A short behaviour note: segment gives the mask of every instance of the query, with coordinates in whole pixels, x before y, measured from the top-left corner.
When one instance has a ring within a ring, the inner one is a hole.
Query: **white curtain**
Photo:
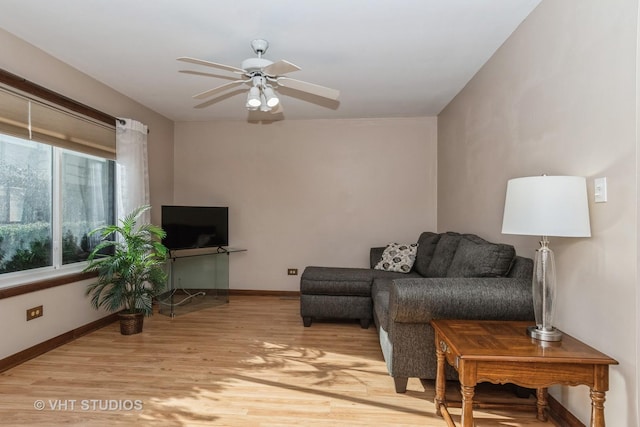
[[[148,163],[147,158],[147,126],[134,120],[128,119],[118,119],[116,125],[116,153],[117,175],[117,208],[118,218],[122,218],[136,208],[143,205],[149,204]],[[146,211],[140,219],[145,223],[150,221],[150,212]]]

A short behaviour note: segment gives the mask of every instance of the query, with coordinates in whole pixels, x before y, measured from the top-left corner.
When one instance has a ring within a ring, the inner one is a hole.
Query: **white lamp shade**
[[[266,85],[263,92],[266,99],[266,104],[271,108],[276,107],[279,103],[279,99],[275,94],[274,90],[270,87]]]
[[[502,233],[507,234],[570,237],[591,237],[586,182],[585,177],[565,176],[533,176],[508,180],[503,220]]]
[[[248,94],[246,106],[251,109],[256,109],[261,106],[262,102],[261,100],[261,96],[259,88],[255,86],[251,87]]]

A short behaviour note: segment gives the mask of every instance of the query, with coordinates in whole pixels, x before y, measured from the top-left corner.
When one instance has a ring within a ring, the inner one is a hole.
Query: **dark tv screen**
[[[162,227],[167,236],[163,239],[163,243],[169,250],[227,246],[228,242],[228,207],[181,206],[162,205]]]

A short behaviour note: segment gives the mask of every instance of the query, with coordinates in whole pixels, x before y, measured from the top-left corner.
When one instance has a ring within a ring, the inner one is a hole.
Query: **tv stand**
[[[168,290],[157,297],[160,308],[160,313],[171,317],[204,308],[228,303],[229,285],[229,273],[228,258],[231,253],[247,251],[243,249],[222,247],[208,247],[191,249],[175,250],[170,251],[167,265],[168,283]]]
[[[198,291],[194,293],[190,293],[190,291],[185,289],[171,289],[171,290],[163,294],[162,299],[159,299],[159,303],[162,304],[170,305],[174,308],[190,302],[193,298],[206,296],[208,294],[204,291]],[[175,317],[175,312],[170,312],[171,317]],[[177,291],[181,291],[181,295],[178,294]],[[172,298],[169,302],[168,298]]]

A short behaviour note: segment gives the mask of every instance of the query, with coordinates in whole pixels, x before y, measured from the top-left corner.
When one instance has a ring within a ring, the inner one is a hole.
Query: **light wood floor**
[[[172,319],[158,314],[146,319],[144,333],[132,336],[121,336],[115,323],[0,374],[0,424],[12,426],[119,426],[123,425],[150,426],[379,426],[444,426],[445,422],[435,414],[433,383],[410,379],[407,394],[395,394],[392,379],[387,374],[374,327],[364,330],[356,323],[318,322],[304,329],[299,314],[299,301],[294,298],[266,296],[232,296],[229,304],[189,313]],[[534,412],[486,410],[475,410],[476,426],[554,426],[536,421]],[[495,396],[522,403],[509,392],[487,390]],[[451,384],[452,397],[456,394],[455,384]]]

